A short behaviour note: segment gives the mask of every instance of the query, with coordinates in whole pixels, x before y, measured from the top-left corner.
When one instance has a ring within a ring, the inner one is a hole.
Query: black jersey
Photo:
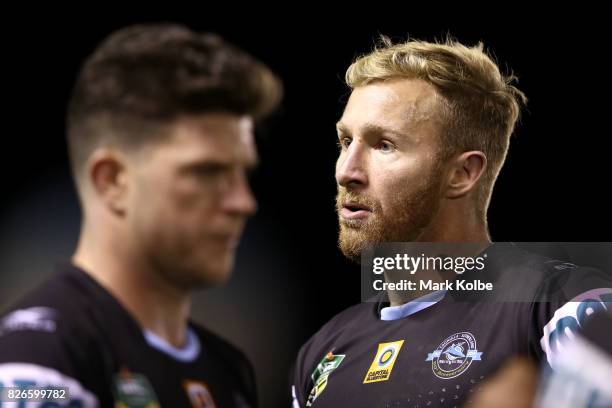
[[[68,398],[57,400],[57,405],[45,405],[45,401],[29,403],[28,407],[251,407],[257,406],[253,370],[242,353],[214,334],[190,321],[186,347],[177,349],[152,333],[143,330],[114,297],[85,272],[69,264],[63,264],[51,279],[32,292],[4,314],[0,322],[0,387],[68,387]]]
[[[593,312],[612,308],[612,283],[609,276],[593,269],[579,267],[525,252],[513,244],[493,244],[486,250],[491,259],[496,259],[482,273],[484,280],[495,282],[504,297],[514,298],[512,292],[519,297],[534,300],[521,302],[490,299],[470,299],[470,293],[433,292],[420,299],[392,309],[401,314],[385,313],[384,301],[361,303],[342,312],[325,325],[301,348],[296,363],[292,393],[294,407],[394,407],[455,407],[466,403],[488,377],[495,372],[510,355],[522,354],[554,365],[554,354],[562,353],[564,337],[570,337]]]

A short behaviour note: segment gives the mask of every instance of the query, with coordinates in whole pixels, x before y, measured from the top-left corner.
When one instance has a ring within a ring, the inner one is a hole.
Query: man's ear
[[[451,161],[451,164],[447,192],[445,197],[453,199],[463,197],[471,191],[475,189],[487,166],[487,160],[485,154],[480,151],[469,151],[463,153]]]
[[[88,176],[94,193],[100,198],[102,203],[115,214],[120,215],[125,214],[126,207],[128,183],[126,160],[125,156],[116,150],[105,148],[99,148],[90,157],[88,161]]]

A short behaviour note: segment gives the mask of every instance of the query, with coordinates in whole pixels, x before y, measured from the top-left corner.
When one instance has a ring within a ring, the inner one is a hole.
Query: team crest
[[[333,353],[329,352],[321,361],[311,375],[314,385],[308,397],[306,404],[307,407],[311,406],[312,404],[324,390],[327,384],[329,375],[338,367],[345,357],[345,355],[334,355]]]
[[[450,336],[443,341],[433,353],[428,353],[427,361],[432,361],[432,368],[433,372],[438,378],[445,379],[449,379],[457,377],[467,370],[474,360],[481,361],[482,352],[477,351],[475,338],[470,332],[460,332]]]
[[[376,354],[363,382],[363,384],[383,381],[387,381],[390,377],[394,364],[403,344],[404,340],[399,340],[399,341],[384,343],[380,343]]]

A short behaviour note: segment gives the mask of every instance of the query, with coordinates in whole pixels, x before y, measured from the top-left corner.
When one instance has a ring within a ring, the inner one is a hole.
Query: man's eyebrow
[[[362,134],[390,134],[395,135],[401,137],[405,137],[406,133],[396,129],[390,127],[386,127],[378,124],[371,123],[367,123],[359,128]],[[341,121],[336,124],[337,131],[348,134],[351,133],[347,126],[345,126]]]
[[[192,161],[181,166],[184,171],[204,169],[209,168],[226,169],[230,168],[236,164],[234,160],[217,157],[208,157],[206,158]],[[260,162],[258,156],[248,157],[239,162],[248,170],[253,170],[259,166]]]

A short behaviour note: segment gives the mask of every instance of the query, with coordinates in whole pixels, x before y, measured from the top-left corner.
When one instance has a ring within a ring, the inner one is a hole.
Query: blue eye
[[[377,144],[376,148],[381,151],[385,153],[389,153],[395,150],[395,146],[391,143],[387,141],[381,141]]]

